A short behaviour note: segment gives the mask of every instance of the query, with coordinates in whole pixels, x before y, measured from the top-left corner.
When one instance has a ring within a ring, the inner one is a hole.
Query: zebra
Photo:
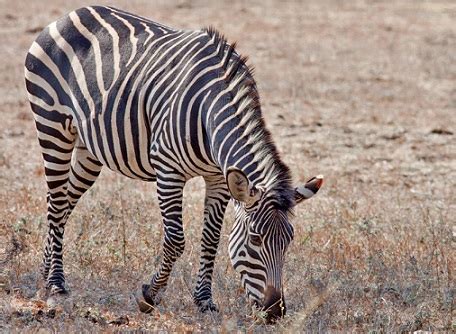
[[[150,313],[161,300],[174,264],[184,251],[185,244],[182,221],[182,201],[184,184],[193,177],[202,176],[205,182],[205,202],[199,271],[193,294],[194,301],[201,312],[219,310],[212,297],[212,278],[225,210],[231,197],[235,207],[235,221],[229,239],[229,256],[251,303],[266,311],[268,318],[275,319],[286,314],[282,283],[282,271],[287,248],[295,234],[289,219],[296,204],[313,196],[321,187],[323,179],[320,175],[299,186],[293,188],[290,170],[282,160],[263,119],[258,92],[252,69],[246,63],[247,59],[237,53],[235,44],[229,44],[223,35],[213,28],[190,31],[174,29],[113,7],[91,6],[75,10],[45,27],[30,47],[25,62],[26,89],[36,125],[38,141],[41,148],[47,185],[47,216],[48,230],[44,247],[42,273],[50,294],[63,294],[67,293],[63,268],[63,240],[65,224],[80,198],[95,182],[103,166],[130,178],[156,182],[158,199],[164,230],[161,264],[148,285],[144,284],[137,295],[139,310]]]

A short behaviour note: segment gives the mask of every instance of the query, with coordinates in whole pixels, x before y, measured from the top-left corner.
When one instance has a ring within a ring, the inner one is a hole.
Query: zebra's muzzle
[[[272,286],[268,286],[265,291],[265,297],[264,301],[263,308],[267,315],[266,319],[268,323],[272,323],[281,318],[286,314],[286,307],[284,297],[281,291]]]

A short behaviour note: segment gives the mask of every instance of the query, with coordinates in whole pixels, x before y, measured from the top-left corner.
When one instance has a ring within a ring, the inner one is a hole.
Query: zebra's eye
[[[250,234],[250,241],[253,245],[257,246],[261,246],[262,243],[262,239],[260,235],[256,234]]]

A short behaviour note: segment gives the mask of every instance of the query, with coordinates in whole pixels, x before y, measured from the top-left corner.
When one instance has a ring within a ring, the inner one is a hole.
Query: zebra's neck
[[[281,192],[289,193],[291,189],[291,176],[288,168],[281,160],[270,133],[266,128],[261,111],[258,93],[252,73],[245,63],[245,59],[236,54],[233,46],[226,46],[223,61],[226,65],[222,74],[224,78],[217,90],[217,94],[212,100],[212,104],[207,105],[206,130],[211,149],[213,159],[226,176],[228,167],[237,167],[243,171],[254,185]]]
[[[271,137],[270,133],[265,127],[261,112],[259,105],[252,109],[248,109],[254,102],[251,96],[244,97],[244,100],[236,103],[237,95],[233,95],[232,99],[227,101],[225,105],[215,112],[211,113],[208,122],[209,127],[207,132],[210,143],[213,159],[226,176],[228,167],[237,167],[243,171],[254,185],[261,186],[270,189],[281,183],[286,188],[291,178],[288,168],[281,160]],[[237,108],[231,105],[233,104],[237,105]]]

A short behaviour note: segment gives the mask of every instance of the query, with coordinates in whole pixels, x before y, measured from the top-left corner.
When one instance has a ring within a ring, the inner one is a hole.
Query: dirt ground
[[[424,330],[450,332],[456,330],[456,10],[454,1],[248,1],[115,1],[115,6],[175,27],[194,29],[212,25],[224,32],[230,41],[238,41],[238,51],[250,56],[250,64],[254,65],[266,121],[296,181],[321,173],[327,180],[317,197],[297,208],[294,223],[296,236],[289,251],[285,268],[285,291],[288,307],[286,319],[271,327],[256,321],[228,259],[227,240],[233,221],[233,207],[228,208],[214,279],[214,297],[220,308],[219,314],[199,314],[190,297],[196,280],[203,205],[203,182],[196,178],[186,186],[185,218],[187,250],[176,266],[163,302],[153,315],[139,314],[131,293],[150,278],[159,262],[162,231],[154,185],[131,180],[104,169],[97,183],[80,202],[66,228],[65,269],[71,295],[64,299],[41,300],[39,266],[45,229],[45,186],[42,164],[24,86],[23,64],[28,47],[42,28],[68,11],[93,2],[56,0],[50,1],[0,0],[0,332],[105,332],[138,330],[168,332],[324,332],[333,331],[380,332]]]

